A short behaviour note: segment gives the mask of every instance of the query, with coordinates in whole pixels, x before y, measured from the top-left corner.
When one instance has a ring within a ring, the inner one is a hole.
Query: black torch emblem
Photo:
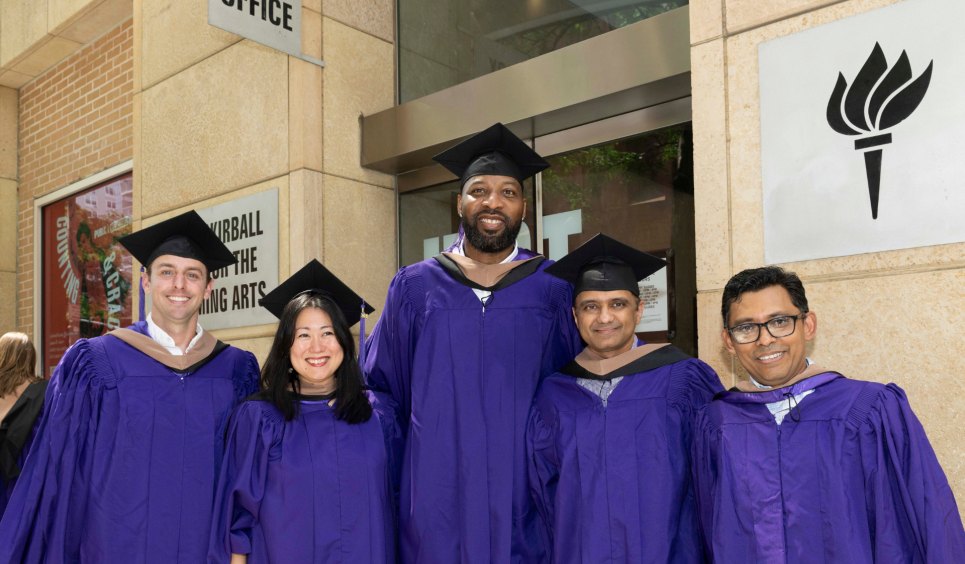
[[[877,44],[849,88],[847,81],[840,72],[827,109],[827,121],[833,130],[843,135],[858,136],[868,133],[872,135],[855,140],[855,150],[864,151],[865,164],[873,219],[877,218],[883,146],[892,142],[892,134],[884,132],[908,118],[916,109],[923,99],[929,86],[933,67],[933,60],[917,79],[912,80],[913,75],[907,54],[903,51],[894,66],[890,70],[881,46]]]

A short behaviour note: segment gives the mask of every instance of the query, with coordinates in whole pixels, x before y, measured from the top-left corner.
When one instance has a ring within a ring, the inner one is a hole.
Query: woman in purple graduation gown
[[[368,306],[318,262],[314,260],[260,302],[281,320],[262,373],[262,391],[241,404],[232,414],[227,431],[224,461],[216,496],[215,517],[208,563],[291,564],[339,563],[392,564],[397,560],[395,528],[397,467],[402,436],[387,397],[365,391],[350,329]]]

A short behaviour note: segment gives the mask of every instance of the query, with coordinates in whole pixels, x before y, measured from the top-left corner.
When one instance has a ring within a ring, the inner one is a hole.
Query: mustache
[[[508,216],[504,213],[499,211],[486,208],[472,215],[472,219],[473,225],[477,224],[480,216],[484,214],[489,215],[494,215],[498,216],[503,220],[505,225],[510,225],[511,222]]]

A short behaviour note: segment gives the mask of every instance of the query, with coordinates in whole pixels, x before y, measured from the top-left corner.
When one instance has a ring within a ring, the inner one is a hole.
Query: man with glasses
[[[800,278],[775,266],[742,271],[727,283],[723,295],[724,344],[751,376],[729,392],[720,393],[698,416],[694,440],[694,471],[702,536],[709,559],[716,563],[780,563],[965,562],[965,535],[953,493],[920,424],[900,387],[850,379],[808,362],[804,348],[817,334],[817,316],[810,311]]]

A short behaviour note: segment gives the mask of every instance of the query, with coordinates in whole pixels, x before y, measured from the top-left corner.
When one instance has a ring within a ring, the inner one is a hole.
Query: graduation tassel
[[[142,281],[138,279],[139,291],[138,321],[145,321],[145,296]],[[141,276],[143,276],[145,272],[145,269],[142,265],[140,269]]]
[[[365,311],[365,303],[363,298],[361,307],[360,328],[358,360],[360,367],[364,364],[365,348],[365,336],[366,338],[365,321],[367,315]]]

